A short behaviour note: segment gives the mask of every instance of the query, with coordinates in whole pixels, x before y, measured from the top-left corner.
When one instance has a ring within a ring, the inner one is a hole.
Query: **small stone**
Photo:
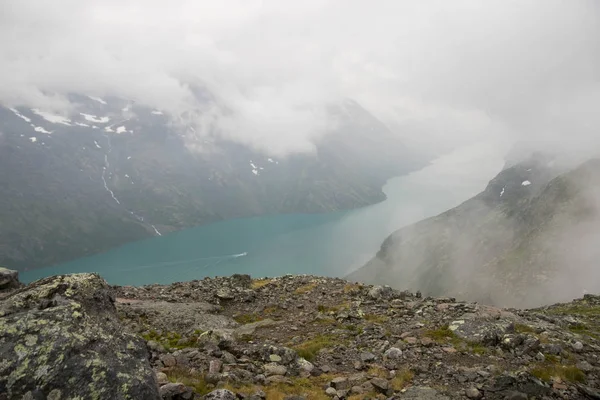
[[[164,384],[170,383],[166,374],[162,372],[158,372],[156,375],[159,386],[166,385]]]
[[[364,393],[365,392],[363,388],[360,386],[353,386],[351,389],[351,393],[355,395],[359,395]]]
[[[572,345],[573,349],[574,350],[578,352],[583,350],[583,346],[584,347],[582,343],[578,341],[577,341]]]
[[[538,352],[535,357],[537,361],[542,362],[544,362],[546,357],[545,357],[543,353],[539,352]]]
[[[399,350],[401,349],[394,347],[392,347],[385,351],[384,356],[387,359],[392,360],[396,360],[402,357],[402,350]]]
[[[483,396],[482,394],[477,388],[471,387],[466,390],[466,394],[467,398],[472,399],[479,399]]]
[[[507,393],[504,398],[506,400],[528,400],[528,398],[527,394],[521,392],[513,391],[508,393]]]
[[[593,371],[594,367],[588,362],[584,360],[585,361],[581,361],[576,364],[576,367],[585,372],[589,372]]]
[[[284,366],[274,363],[264,364],[265,375],[268,377],[270,376],[277,375],[284,376],[287,372],[287,368]]]
[[[220,373],[223,364],[220,360],[214,359],[210,361],[209,366],[209,373],[214,374]]]
[[[429,347],[433,345],[434,344],[434,340],[428,337],[425,337],[421,339],[421,345],[426,346],[424,347]]]
[[[403,339],[405,340],[404,341],[409,344],[417,344],[418,340],[416,337],[407,337]]]
[[[452,354],[457,352],[457,350],[455,348],[451,347],[443,347],[442,350],[447,353]]]
[[[170,354],[164,354],[159,357],[159,358],[162,362],[165,367],[172,367],[176,365],[178,363],[177,362],[174,356]]]
[[[234,293],[229,289],[227,288],[222,288],[218,290],[217,289],[216,295],[219,299],[224,300],[233,300],[235,297]]]
[[[370,380],[370,382],[377,391],[384,394],[388,391],[389,385],[387,380],[382,378],[374,378]]]
[[[283,376],[279,375],[272,375],[274,376],[270,376],[266,379],[266,383],[269,384],[278,383],[291,384],[292,382],[291,380]]]
[[[564,383],[558,382],[553,382],[552,388],[556,390],[567,390],[568,388]]]
[[[169,383],[160,387],[159,393],[162,399],[171,399],[175,398],[180,399],[189,399],[193,396],[193,392],[191,388],[186,387],[183,383]]]
[[[336,377],[338,378],[334,378],[330,383],[330,386],[337,390],[344,390],[349,388],[350,387],[350,383],[348,379],[344,377]]]
[[[364,362],[369,362],[374,361],[376,357],[375,356],[373,353],[369,352],[362,352],[360,355],[361,361]]]
[[[311,373],[314,369],[315,368],[313,364],[303,358],[299,358],[297,361],[297,363],[301,370]]]
[[[276,354],[271,354],[269,357],[270,361],[273,362],[278,363],[282,361],[282,357]]]
[[[206,400],[237,400],[237,399],[236,395],[232,392],[228,390],[224,389],[218,389],[207,394],[204,398]]]

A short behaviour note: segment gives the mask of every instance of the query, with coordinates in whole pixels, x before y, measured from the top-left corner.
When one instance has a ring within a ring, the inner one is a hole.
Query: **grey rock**
[[[204,398],[206,400],[237,400],[237,399],[236,395],[232,392],[228,390],[224,389],[219,389],[211,392],[207,394]]]
[[[581,342],[577,341],[572,345],[574,351],[578,352],[582,351],[584,346],[583,345]]]
[[[277,354],[271,354],[269,357],[269,358],[271,362],[275,362],[277,363],[282,361],[282,357]]]
[[[441,394],[433,388],[422,386],[412,386],[407,389],[402,395],[403,400],[407,399],[412,400],[451,400],[446,396]]]
[[[511,391],[506,394],[504,398],[506,400],[528,400],[528,398],[527,394],[521,392],[515,391]]]
[[[387,359],[392,360],[396,360],[402,357],[402,350],[396,347],[392,347],[385,351],[384,356]]]
[[[585,361],[581,361],[576,364],[576,367],[585,372],[590,372],[594,370],[594,367],[588,362],[584,360]]]
[[[344,377],[336,377],[338,378],[334,378],[330,383],[330,386],[337,390],[344,390],[349,388],[350,387],[350,383],[348,379]]]
[[[19,288],[21,284],[18,279],[18,271],[8,269],[0,266],[0,290],[12,289]]]
[[[291,380],[283,376],[279,375],[275,375],[267,377],[266,382],[267,384],[280,383],[288,384],[292,384]]]
[[[226,351],[223,351],[222,358],[223,362],[227,364],[233,364],[237,363],[237,361],[236,357],[232,354]]]
[[[367,295],[374,300],[377,300],[387,296],[391,294],[392,290],[390,287],[386,286],[375,286],[370,289]]]
[[[264,365],[265,374],[268,378],[269,376],[278,375],[283,376],[287,374],[287,369],[285,366],[277,364],[278,363],[269,363]]]
[[[389,388],[389,384],[387,380],[382,378],[374,378],[369,381],[378,392],[386,394]]]
[[[476,388],[473,387],[466,389],[465,393],[468,399],[479,399],[483,397],[483,394]]]
[[[159,372],[156,374],[157,382],[160,386],[167,384],[169,382],[168,378],[166,374],[162,372]]]
[[[159,392],[160,395],[163,400],[187,400],[193,398],[193,393],[192,389],[187,387],[181,383],[168,383],[168,384],[161,386]]]
[[[2,340],[2,372],[0,376],[0,387],[8,398],[22,398],[33,386],[46,394],[58,389],[64,398],[94,398],[100,389],[104,398],[117,399],[133,398],[160,399],[155,374],[148,361],[149,357],[145,341],[138,336],[129,333],[121,326],[114,303],[114,293],[104,280],[96,274],[74,274],[55,276],[38,280],[21,290],[11,293],[0,302],[0,336]],[[43,311],[38,308],[41,303],[48,305]]]
[[[297,363],[300,369],[306,372],[311,373],[314,369],[315,368],[313,364],[303,358],[298,358]]]
[[[209,366],[209,373],[214,374],[220,373],[223,364],[220,360],[214,359],[210,361]]]
[[[279,324],[279,323],[270,319],[263,320],[243,325],[233,331],[233,335],[236,339],[240,339],[246,336],[251,336],[255,334],[256,329],[275,326]]]
[[[175,357],[171,354],[164,354],[159,357],[159,358],[162,362],[164,366],[168,367],[172,367],[176,365],[177,365],[177,361]]]
[[[331,387],[330,387],[326,389],[325,392],[327,395],[333,397],[333,396],[337,396],[337,392],[335,388]]]
[[[221,288],[217,290],[216,295],[220,300],[231,300],[235,299],[235,294],[231,289],[227,288]]]
[[[369,362],[374,361],[376,357],[375,356],[373,353],[369,352],[362,352],[360,355],[361,361],[364,362]]]

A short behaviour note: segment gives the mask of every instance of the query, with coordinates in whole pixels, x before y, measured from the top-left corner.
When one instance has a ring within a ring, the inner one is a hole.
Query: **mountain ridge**
[[[347,101],[329,111],[340,116],[335,129],[319,140],[315,154],[294,155],[279,159],[243,145],[209,135],[197,136],[193,127],[184,128],[172,122],[165,113],[118,99],[90,99],[84,96],[73,96],[76,107],[68,117],[26,108],[0,108],[0,168],[12,173],[3,175],[1,185],[8,188],[0,198],[1,243],[0,263],[19,269],[45,266],[99,252],[129,242],[219,220],[277,213],[313,213],[355,208],[382,201],[385,197],[381,189],[387,179],[419,168],[425,161],[411,154],[385,126],[356,103]],[[381,155],[374,161],[365,156],[366,151]]]
[[[413,289],[419,289],[431,295],[454,295],[473,300],[508,306],[533,306],[563,299],[557,297],[557,289],[564,296],[573,296],[595,288],[586,288],[584,282],[591,273],[588,269],[595,253],[591,245],[584,246],[568,238],[570,232],[585,231],[589,242],[596,236],[593,223],[598,217],[598,197],[591,189],[600,181],[600,161],[593,159],[566,173],[548,167],[548,160],[538,159],[508,167],[492,180],[483,192],[453,209],[434,217],[396,231],[385,240],[376,256],[363,267],[349,275],[349,279],[392,284]],[[574,273],[569,283],[561,283],[561,278],[570,271]],[[580,266],[570,264],[567,254],[576,260],[579,249]]]

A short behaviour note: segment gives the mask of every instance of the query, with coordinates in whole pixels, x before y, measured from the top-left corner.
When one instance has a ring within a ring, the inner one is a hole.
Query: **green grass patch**
[[[403,369],[396,372],[396,376],[391,380],[391,386],[395,391],[399,391],[403,389],[411,383],[414,377],[414,373],[408,369]]]
[[[317,283],[313,283],[315,282],[298,287],[294,292],[296,294],[303,294],[308,293],[312,291],[317,287]]]
[[[253,313],[249,314],[240,314],[233,317],[233,319],[237,322],[241,324],[246,324],[255,322],[259,321],[263,319],[260,315]]]
[[[190,347],[194,347],[194,346],[199,335],[193,335],[182,343],[180,343],[182,337],[179,333],[173,332],[160,333],[151,329],[149,332],[141,335],[146,341],[152,340],[157,342],[161,344],[166,350],[177,349],[181,349]]]
[[[536,333],[536,330],[528,325],[518,323],[514,325],[515,332],[518,333]]]
[[[449,329],[447,325],[435,329],[431,329],[424,332],[424,336],[430,338],[439,343],[453,342],[460,341],[460,340],[453,331]]]
[[[191,387],[197,393],[201,395],[205,395],[211,391],[211,389],[207,387],[207,383],[205,382],[204,375],[198,372],[195,372],[189,369],[178,367],[172,369],[165,372],[170,382],[175,383],[182,383],[187,386]]]
[[[381,324],[387,322],[390,318],[384,315],[370,314],[365,314],[364,317],[365,320],[372,323]]]
[[[336,340],[332,336],[326,335],[320,335],[316,337],[300,344],[294,347],[299,356],[304,358],[309,361],[313,361],[319,351],[325,348],[331,347],[336,344]]]
[[[564,381],[584,383],[586,380],[586,376],[580,369],[573,365],[567,366],[559,365],[552,363],[545,363],[537,366],[530,370],[531,374],[541,380],[548,382],[552,382],[553,378],[559,378]]]

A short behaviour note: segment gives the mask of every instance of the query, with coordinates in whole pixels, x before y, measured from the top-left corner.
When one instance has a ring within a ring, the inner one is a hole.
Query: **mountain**
[[[505,306],[534,306],[572,298],[588,291],[598,289],[597,268],[600,213],[600,160],[593,159],[566,173],[554,167],[557,163],[551,158],[538,155],[528,161],[510,164],[491,181],[483,192],[455,208],[434,217],[396,231],[385,240],[376,256],[363,267],[349,275],[348,279],[375,283],[384,283],[403,288],[419,289],[428,295],[451,295],[477,301]]]
[[[412,155],[392,132],[354,101],[349,100],[331,106],[328,111],[338,123],[316,143],[316,152],[278,158],[241,144],[221,139],[216,135],[197,136],[193,126],[185,126],[162,111],[150,109],[122,99],[69,95],[74,107],[68,115],[59,115],[36,109],[0,107],[0,187],[0,264],[19,269],[40,267],[103,251],[124,243],[224,219],[279,213],[315,213],[360,207],[385,199],[381,189],[387,179],[423,166],[425,161]]]
[[[449,298],[425,298],[416,293],[395,291],[388,287],[353,284],[342,279],[292,275],[254,280],[247,274],[141,287],[111,287],[96,274],[72,274],[47,277],[19,289],[0,290],[0,327],[2,366],[0,377],[0,396],[9,399],[38,399],[251,400],[399,399],[414,400],[598,399],[600,395],[599,296],[587,295],[571,302],[530,310],[503,309]]]

